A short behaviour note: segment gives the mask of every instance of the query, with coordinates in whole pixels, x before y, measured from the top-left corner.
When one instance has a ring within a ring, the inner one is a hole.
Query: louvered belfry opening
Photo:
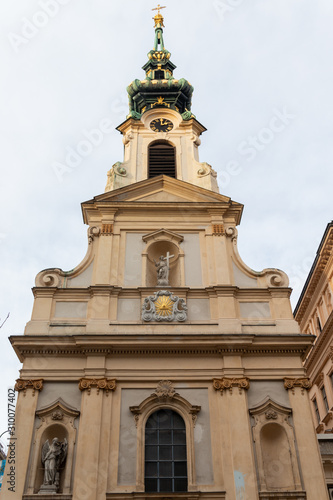
[[[166,142],[159,141],[154,143],[149,146],[148,151],[148,179],[160,175],[166,175],[171,177],[176,178],[176,161],[175,148],[170,144]]]

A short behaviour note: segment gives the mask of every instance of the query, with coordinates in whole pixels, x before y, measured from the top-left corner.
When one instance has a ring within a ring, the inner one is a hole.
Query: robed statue
[[[63,466],[66,460],[67,454],[68,443],[66,437],[62,443],[55,437],[50,444],[48,439],[44,444],[42,448],[42,463],[44,467],[44,480],[42,488],[48,487],[47,489],[51,489],[50,487],[53,487],[54,491],[57,491],[60,483],[60,470]]]
[[[157,286],[169,286],[169,279],[170,263],[170,259],[175,256],[174,255],[170,255],[168,251],[165,258],[162,254],[159,258],[159,259],[158,263],[154,258],[154,262],[157,269]]]

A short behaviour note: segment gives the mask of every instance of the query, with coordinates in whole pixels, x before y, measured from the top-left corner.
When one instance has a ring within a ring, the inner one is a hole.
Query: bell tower
[[[155,41],[144,68],[145,80],[136,80],[128,86],[129,114],[119,128],[125,147],[124,159],[111,167],[105,192],[82,203],[83,222],[87,225],[87,252],[82,262],[69,272],[54,266],[36,275],[33,312],[23,334],[9,338],[23,366],[16,384],[18,398],[12,444],[18,458],[14,465],[8,462],[5,474],[15,476],[15,496],[4,479],[0,500],[20,499],[25,500],[172,500],[328,500],[324,476],[308,396],[310,385],[302,363],[312,345],[312,337],[301,333],[291,311],[289,282],[286,273],[274,268],[255,271],[243,262],[236,247],[243,206],[218,191],[215,171],[207,164],[199,162],[200,135],[206,130],[190,111],[193,88],[186,79],[175,80],[171,57],[164,44],[161,6],[155,16]],[[252,235],[259,246],[264,234]]]
[[[126,120],[118,128],[122,135],[125,149],[123,162],[116,162],[108,173],[106,191],[111,191],[139,181],[161,175],[166,175],[213,191],[218,192],[216,173],[208,163],[199,163],[199,147],[201,143],[200,135],[207,129],[196,120],[191,110],[194,87],[184,78],[176,79],[173,73],[176,67],[170,60],[171,56],[170,52],[165,48],[163,34],[164,20],[158,7],[158,13],[154,16],[155,28],[154,48],[148,53],[148,61],[143,67],[146,77],[142,80],[136,79],[127,88],[129,100],[129,113]]]

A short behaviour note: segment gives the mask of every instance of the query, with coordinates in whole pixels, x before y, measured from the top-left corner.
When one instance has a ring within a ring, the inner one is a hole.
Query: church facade
[[[187,80],[173,77],[174,67],[163,41],[163,18],[159,10],[155,17],[155,48],[149,52],[143,80],[136,80],[128,87],[129,115],[118,128],[124,140],[124,161],[115,163],[109,173],[105,192],[82,204],[83,219],[88,228],[88,251],[83,261],[69,273],[53,267],[37,274],[32,316],[22,336],[13,336],[10,340],[23,366],[16,387],[18,395],[14,441],[16,447],[15,494],[4,481],[0,499],[119,500],[161,498],[224,500],[328,500],[328,496],[308,396],[310,385],[302,363],[311,347],[312,337],[301,334],[291,310],[288,276],[277,268],[254,272],[241,259],[237,250],[237,230],[244,206],[219,193],[216,174],[210,165],[199,161],[200,135],[206,130],[191,112],[193,88]]]

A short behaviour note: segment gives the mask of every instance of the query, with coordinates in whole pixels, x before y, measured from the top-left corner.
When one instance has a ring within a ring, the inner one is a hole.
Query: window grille
[[[184,421],[179,414],[171,410],[165,409],[161,409],[151,415],[147,421],[145,432],[145,492],[186,492],[188,487],[187,474],[186,430]]]

